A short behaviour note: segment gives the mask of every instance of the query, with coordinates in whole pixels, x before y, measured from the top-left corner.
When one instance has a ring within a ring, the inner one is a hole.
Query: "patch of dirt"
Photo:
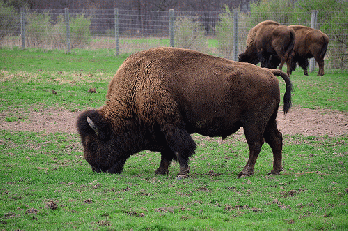
[[[289,114],[284,115],[281,109],[278,113],[278,129],[284,134],[282,135],[289,134],[290,135],[301,134],[305,136],[323,136],[327,135],[331,137],[335,136],[348,135],[348,113],[323,109],[315,109],[317,110],[297,107],[290,108]],[[0,130],[21,131],[26,131],[52,133],[60,132],[69,133],[77,133],[76,126],[76,119],[81,112],[72,112],[62,109],[56,109],[51,108],[34,111],[26,112],[18,110],[11,110],[0,113]],[[12,120],[16,120],[13,122],[7,122]]]
[[[0,130],[21,131],[28,131],[37,132],[54,133],[58,132],[67,133],[77,133],[76,125],[76,121],[78,116],[81,112],[71,112],[67,110],[61,109],[47,108],[49,109],[42,109],[30,112],[18,110],[11,110],[4,112],[0,113]],[[13,122],[8,122],[8,120],[16,120]]]
[[[278,113],[277,121],[278,123],[278,129],[284,134],[294,135],[297,134],[301,134],[305,136],[323,136],[327,135],[331,137],[337,136],[348,135],[348,113],[337,111],[330,110],[326,109],[314,109],[316,110],[305,108],[293,107],[285,116],[281,110]]]

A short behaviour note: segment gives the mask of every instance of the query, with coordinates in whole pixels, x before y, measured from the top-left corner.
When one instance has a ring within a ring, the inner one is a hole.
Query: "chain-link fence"
[[[324,15],[319,12],[305,13],[270,12],[246,13],[226,10],[218,12],[214,11],[206,12],[180,12],[172,10],[168,11],[148,12],[140,14],[136,11],[128,11],[120,9],[86,10],[49,10],[45,11],[31,10],[23,11],[18,14],[13,12],[6,15],[6,20],[2,19],[0,29],[0,47],[40,48],[47,49],[63,49],[69,52],[73,49],[107,49],[110,54],[134,53],[138,51],[160,46],[173,46],[193,49],[203,52],[235,60],[245,48],[247,35],[250,29],[260,22],[268,19],[273,20],[285,25],[303,25],[320,29],[329,36],[330,41],[325,61],[325,67],[326,71],[348,70],[348,12],[335,12],[335,17],[328,23]]]

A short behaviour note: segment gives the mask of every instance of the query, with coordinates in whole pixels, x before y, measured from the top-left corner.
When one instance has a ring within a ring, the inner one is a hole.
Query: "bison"
[[[296,68],[296,64],[298,63],[300,67],[304,70],[304,75],[308,75],[307,69],[309,64],[308,59],[314,57],[316,62],[318,63],[319,67],[318,75],[323,77],[324,73],[324,57],[326,53],[329,40],[328,36],[319,30],[304,26],[300,25],[293,25],[288,27],[295,31],[295,36],[294,55],[290,62],[290,68],[288,67],[287,72],[289,76]],[[279,68],[281,69],[284,63],[283,60]]]
[[[272,148],[274,159],[272,174],[278,174],[282,169],[282,136],[277,127],[276,118],[280,100],[279,81],[275,76],[281,76],[286,83],[286,91],[283,98],[284,104],[283,109],[285,114],[289,110],[291,101],[291,83],[289,77],[280,70],[272,70],[261,68],[251,64],[234,62],[223,58],[216,57],[185,49],[173,48],[156,48],[134,54],[128,57],[120,67],[111,81],[108,88],[106,105],[96,110],[89,110],[82,112],[77,121],[77,128],[80,135],[84,151],[84,157],[94,172],[121,173],[126,161],[130,156],[143,150],[149,150],[162,153],[159,167],[154,173],[159,174],[168,174],[168,168],[173,159],[179,162],[180,168],[179,176],[186,177],[189,172],[189,158],[194,154],[196,145],[190,134],[195,133],[213,137],[219,136],[226,138],[243,126],[250,152],[248,162],[238,176],[248,176],[253,174],[257,157],[265,140]]]
[[[239,62],[246,62],[254,64],[261,62],[261,67],[272,68],[276,68],[281,62],[283,63],[288,62],[292,54],[295,41],[295,32],[290,28],[286,26],[271,20],[267,20],[260,23],[251,29],[248,34],[247,39],[247,47],[244,53],[239,54]],[[290,69],[290,66],[287,67]]]

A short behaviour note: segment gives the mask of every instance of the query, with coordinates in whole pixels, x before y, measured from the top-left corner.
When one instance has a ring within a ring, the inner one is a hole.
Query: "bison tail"
[[[327,51],[328,43],[329,42],[327,37],[322,36],[322,39],[324,44],[321,50],[320,54],[320,58],[323,59],[324,59],[324,57]]]
[[[272,73],[276,76],[278,76],[282,77],[286,84],[286,91],[283,97],[283,111],[285,115],[289,110],[292,104],[291,103],[291,98],[292,84],[288,75],[280,70],[276,69],[271,69]]]
[[[289,61],[291,62],[294,55],[294,51],[293,51],[295,43],[295,32],[292,30],[290,30],[290,43],[289,43],[287,48],[285,52],[285,58],[287,62]]]

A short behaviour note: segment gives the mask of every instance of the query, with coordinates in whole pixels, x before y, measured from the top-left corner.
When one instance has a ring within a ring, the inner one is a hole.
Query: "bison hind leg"
[[[246,137],[249,148],[249,158],[246,165],[245,166],[242,171],[238,174],[238,178],[248,176],[250,176],[254,174],[254,167],[259,154],[261,151],[262,146],[264,142],[264,140],[262,134],[263,132],[259,131],[261,130],[255,126],[253,122],[249,122],[243,127],[245,136]]]
[[[270,146],[272,150],[273,154],[274,161],[273,162],[273,168],[270,174],[279,175],[282,170],[283,170],[282,163],[282,142],[283,140],[282,135],[277,128],[277,123],[275,118],[276,116],[276,112],[271,118],[267,125],[264,135],[265,140]]]
[[[317,62],[319,66],[318,76],[323,76],[324,74],[324,60],[318,60],[316,59]]]
[[[259,154],[263,145],[265,141],[271,146],[274,158],[273,167],[271,174],[279,174],[282,169],[281,160],[282,162],[282,134],[278,131],[276,122],[277,112],[278,106],[274,107],[270,107],[268,111],[268,109],[261,110],[264,114],[264,117],[259,113],[251,113],[246,117],[243,128],[244,128],[244,132],[249,148],[249,158],[245,166],[242,171],[238,174],[238,178],[246,176],[250,176],[254,174],[254,167]],[[268,114],[267,111],[272,113]],[[273,113],[270,111],[272,109]],[[268,117],[270,119],[265,119]]]
[[[251,141],[247,139],[248,140],[249,150],[249,158],[247,163],[243,169],[238,175],[238,179],[239,178],[247,176],[250,176],[254,174],[254,167],[256,163],[256,161],[261,150],[262,144],[263,146],[263,141],[260,140],[255,142]]]

